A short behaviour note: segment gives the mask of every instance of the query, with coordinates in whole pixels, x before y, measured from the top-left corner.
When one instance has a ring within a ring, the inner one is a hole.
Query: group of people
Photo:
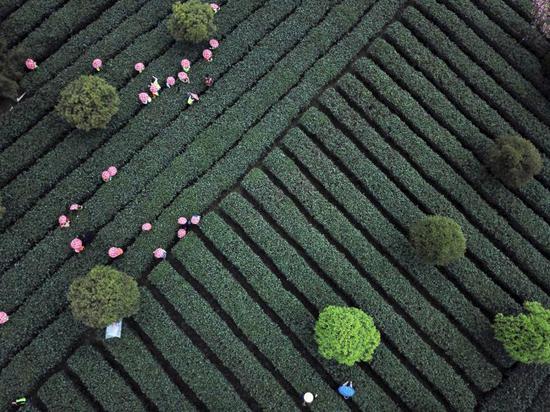
[[[349,399],[355,395],[355,390],[352,381],[347,381],[338,387],[338,393],[345,399]],[[311,392],[307,392],[303,394],[303,406],[308,406],[312,405],[313,401],[319,396]]]

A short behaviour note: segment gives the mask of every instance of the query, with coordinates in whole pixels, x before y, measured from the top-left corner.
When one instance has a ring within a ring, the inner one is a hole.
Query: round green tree
[[[488,156],[488,164],[489,168],[494,175],[502,181],[511,187],[517,188],[527,183],[542,170],[542,159],[536,147],[529,141],[519,136],[505,136],[497,139],[494,145],[490,150]]]
[[[357,362],[363,361],[368,362],[372,359],[374,351],[380,343],[381,338],[380,334],[371,317],[360,309],[349,307],[328,306],[321,311],[315,326],[315,339],[318,345],[319,351],[322,356],[328,359],[333,359],[341,364],[352,366]]]
[[[539,302],[525,302],[524,307],[528,313],[523,313],[516,316],[509,315],[497,314],[493,325],[496,339],[500,341],[503,345],[510,357],[520,362],[530,364],[550,364],[550,310],[544,308]]]
[[[86,275],[75,279],[69,287],[68,298],[74,317],[89,326],[95,328],[102,328],[122,318],[131,316],[138,311],[140,294],[135,279],[109,266],[96,266]]]
[[[120,101],[117,90],[101,77],[88,75],[83,75],[69,83],[61,92],[59,101],[56,107],[56,111],[69,123],[79,129],[87,131],[92,129],[105,128],[110,120],[117,112],[119,107]]]
[[[435,216],[429,216],[413,224],[410,230],[410,240],[413,246],[423,261],[437,265],[445,265],[465,255],[466,241],[460,226],[453,220],[447,217],[434,215]]]
[[[172,13],[168,21],[168,29],[171,34],[176,40],[192,43],[196,43],[207,40],[215,33],[217,29],[214,23],[214,12],[208,3],[204,3],[198,0],[190,0],[184,3],[178,1],[172,5]]]

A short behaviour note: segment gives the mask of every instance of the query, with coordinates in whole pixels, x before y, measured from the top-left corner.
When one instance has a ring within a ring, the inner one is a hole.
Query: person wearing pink
[[[210,3],[210,6],[214,12],[215,13],[216,13],[220,10],[220,6],[218,4],[214,3]]]
[[[138,95],[138,97],[141,103],[145,105],[151,102],[152,100],[150,96],[145,92],[140,92]]]
[[[188,100],[187,98],[187,103],[188,105],[192,105],[195,101],[199,101],[200,100],[198,95],[194,93],[190,92],[188,94],[187,92]]]
[[[58,219],[58,223],[60,228],[66,228],[70,227],[70,219],[65,215],[60,215]]]
[[[168,76],[166,80],[166,84],[167,88],[170,88],[175,85],[175,78],[172,76]]]
[[[120,256],[124,253],[123,249],[118,247],[110,247],[108,251],[108,256],[113,259],[114,259]]]
[[[209,49],[204,49],[202,53],[203,58],[208,62],[212,62],[213,58],[213,54],[211,50]]]
[[[165,259],[167,255],[167,251],[161,248],[157,248],[153,253],[154,257],[158,259]]]
[[[101,70],[102,66],[102,60],[98,58],[97,58],[92,61],[92,66],[95,70],[99,72]]]
[[[219,46],[219,41],[217,39],[213,38],[209,40],[210,49],[214,50],[218,48]]]
[[[77,211],[83,209],[83,206],[75,203],[74,203],[69,206],[69,211]]]
[[[139,73],[142,73],[145,68],[145,67],[144,63],[140,62],[139,62],[134,65],[135,70]]]
[[[112,177],[108,171],[106,170],[101,173],[101,177],[104,182],[108,182],[111,181]]]
[[[85,248],[82,241],[78,238],[75,238],[71,241],[70,246],[74,251],[75,253],[79,253],[83,252]]]
[[[3,324],[7,323],[9,319],[9,317],[7,313],[3,311],[0,311],[0,325]]]
[[[181,239],[185,237],[187,233],[187,230],[183,228],[182,228],[177,231],[177,235],[178,239]]]
[[[142,231],[143,231],[147,232],[152,230],[152,226],[151,223],[147,223],[149,222],[142,224]]]
[[[109,167],[108,167],[107,171],[111,177],[114,177],[117,173],[118,171],[116,167],[115,166],[111,166]]]
[[[178,75],[178,79],[184,83],[189,83],[190,81],[188,74],[183,71],[179,72],[178,71],[177,77]]]
[[[189,72],[191,66],[191,62],[187,59],[182,59],[180,63],[182,67],[182,68],[185,72]]]
[[[37,63],[31,58],[27,58],[25,62],[25,65],[28,70],[32,70],[33,71],[37,69],[38,67]]]
[[[160,88],[154,84],[150,84],[149,89],[150,92],[153,97],[154,98],[159,96],[159,92]]]

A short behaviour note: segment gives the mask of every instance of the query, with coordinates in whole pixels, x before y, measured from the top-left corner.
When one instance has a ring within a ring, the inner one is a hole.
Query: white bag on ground
[[[122,325],[122,319],[118,321],[111,324],[106,327],[105,338],[106,339],[115,338],[113,337],[119,338],[121,337]]]

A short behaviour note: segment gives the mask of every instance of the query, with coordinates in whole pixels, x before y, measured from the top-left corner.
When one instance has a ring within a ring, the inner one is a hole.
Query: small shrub
[[[511,187],[516,188],[524,185],[542,170],[542,160],[539,152],[531,142],[519,136],[505,136],[497,139],[494,145],[489,152],[488,159],[488,167],[495,176]]]
[[[139,305],[139,290],[135,279],[113,268],[106,266],[96,266],[86,275],[75,279],[70,286],[68,294],[71,309],[75,318],[94,328],[102,328],[122,318],[131,316],[137,312]]]
[[[174,3],[172,7],[172,14],[169,18],[168,23],[168,29],[175,40],[192,43],[196,43],[207,40],[215,33],[217,29],[214,23],[214,12],[208,3],[204,3],[198,0],[190,0],[184,3],[180,2]]]
[[[113,115],[117,113],[120,101],[118,94],[115,88],[100,77],[83,75],[68,84],[61,92],[59,102],[56,107],[56,111],[69,123],[79,129],[87,131],[99,128],[105,128]]]
[[[496,315],[493,327],[495,332],[496,339],[500,341],[512,359],[523,363],[546,364],[550,363],[550,310],[546,309],[538,302],[525,302],[524,307],[528,313],[515,316],[508,316],[500,313]]]
[[[466,248],[466,241],[460,226],[453,220],[447,217],[439,216],[429,216],[413,224],[410,230],[410,239],[413,246],[421,258],[427,263],[431,263],[437,265],[446,265],[464,255]]]
[[[315,326],[315,339],[318,345],[320,354],[327,359],[333,359],[340,363],[348,366],[352,366],[357,362],[363,361],[368,362],[372,359],[374,351],[380,343],[381,338],[380,334],[371,317],[360,309],[348,307],[328,306],[321,311]]]

